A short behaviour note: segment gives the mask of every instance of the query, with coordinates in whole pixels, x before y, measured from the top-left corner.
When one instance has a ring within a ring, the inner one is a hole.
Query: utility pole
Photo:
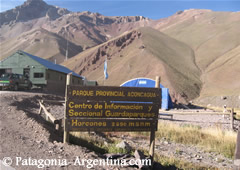
[[[69,34],[69,30],[67,33],[67,39],[66,37],[67,41],[66,52],[65,59],[67,62],[68,58],[68,52],[69,40],[68,42]],[[65,27],[66,31],[68,30],[66,29]]]

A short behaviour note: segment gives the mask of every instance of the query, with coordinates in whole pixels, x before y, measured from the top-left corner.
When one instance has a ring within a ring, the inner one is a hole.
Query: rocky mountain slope
[[[186,99],[189,100],[198,96],[205,97],[209,96],[234,95],[240,94],[240,69],[240,47],[240,12],[216,12],[209,10],[200,10],[192,9],[178,12],[172,16],[158,20],[153,20],[140,16],[110,17],[88,11],[82,12],[71,12],[66,9],[46,4],[43,0],[27,0],[24,4],[13,9],[0,13],[1,18],[0,27],[0,42],[1,52],[0,59],[7,57],[18,50],[22,50],[58,63],[63,63],[66,57],[66,52],[69,60],[63,64],[78,72],[86,76],[90,79],[98,80],[100,84],[111,85],[119,85],[127,80],[141,76],[153,78],[157,75],[161,75],[163,84],[171,90],[172,97],[178,100]],[[109,61],[109,71],[110,76],[108,80],[103,83],[103,63],[106,56]],[[149,27],[144,29],[138,29],[142,27]]]
[[[17,44],[19,39],[16,39],[16,37],[21,36],[21,40],[30,38],[25,35],[31,34],[33,30],[39,29],[43,29],[51,33],[53,33],[59,36],[63,39],[67,40],[72,43],[72,45],[77,47],[80,46],[84,50],[102,43],[114,37],[123,33],[124,32],[141,26],[148,25],[150,21],[149,19],[141,16],[113,17],[107,17],[102,15],[98,13],[84,12],[71,12],[65,9],[48,5],[44,1],[40,0],[27,0],[24,4],[13,9],[1,13],[0,34],[0,43],[10,47],[12,43]],[[52,57],[53,52],[55,55],[60,50],[56,47],[51,48],[52,52],[50,54],[47,52],[44,54],[38,56],[48,58]],[[2,49],[1,59],[7,57],[10,53],[14,53],[16,49],[8,50],[8,52]],[[30,52],[35,51],[30,49],[20,48],[22,50],[26,50],[26,52]],[[61,47],[61,50],[65,50],[66,54],[67,44],[66,42],[65,47]],[[42,34],[41,31],[39,37],[45,37],[44,33]],[[23,47],[29,45],[22,42]],[[46,44],[49,42],[45,42],[46,46],[50,46],[52,44]],[[28,41],[34,41],[34,37],[33,37]],[[72,57],[71,55],[68,57]]]
[[[28,52],[37,56],[40,56],[53,62],[56,60],[56,63],[62,63],[65,59],[66,52],[66,48],[68,48],[68,56],[69,58],[76,55],[82,51],[82,47],[75,44],[71,42],[68,42],[67,40],[55,33],[50,32],[42,28],[37,28],[30,31],[23,33],[15,38],[12,38],[1,43],[1,50],[4,52],[2,53],[7,55],[7,56],[11,55],[13,51],[16,51],[20,49],[24,51],[28,51]]]
[[[65,9],[57,7],[52,6],[45,3],[44,1],[40,0],[27,0],[24,4],[13,9],[7,11],[0,14],[1,19],[0,23],[1,27],[2,25],[13,24],[17,22],[24,22],[26,21],[44,17],[48,17],[49,19],[53,19],[53,20],[62,16],[68,13],[69,13],[69,11]]]
[[[130,79],[138,77],[148,77],[154,79],[157,74],[162,77],[162,84],[170,89],[173,99],[180,100],[184,99],[189,99],[197,97],[200,91],[201,86],[200,77],[200,71],[194,62],[194,53],[190,47],[185,44],[149,27],[146,27],[128,32],[123,35],[116,38],[105,43],[85,51],[65,62],[63,64],[78,73],[85,76],[89,79],[97,80],[100,84],[109,85],[118,85]],[[103,67],[105,59],[108,59],[108,70],[109,78],[104,82],[103,71]],[[181,67],[182,64],[186,67]]]

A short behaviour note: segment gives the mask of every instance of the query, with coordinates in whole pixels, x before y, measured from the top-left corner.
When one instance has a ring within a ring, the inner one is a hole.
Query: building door
[[[23,73],[24,76],[30,78],[30,68],[24,68]]]

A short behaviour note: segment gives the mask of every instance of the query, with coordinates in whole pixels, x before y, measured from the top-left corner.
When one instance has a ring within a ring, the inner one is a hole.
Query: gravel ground
[[[158,121],[163,122],[171,122],[177,124],[183,125],[184,124],[189,124],[198,126],[202,128],[216,128],[214,127],[220,128],[223,130],[229,130],[231,129],[230,124],[230,119],[229,115],[225,115],[215,114],[207,114],[203,112],[205,112],[204,109],[201,113],[201,111],[196,114],[173,114],[173,120],[165,119],[161,119]],[[237,123],[236,121],[235,123]]]
[[[204,97],[196,99],[194,102],[199,104],[207,106],[208,104],[208,106],[212,106],[223,107],[225,104],[228,107],[240,108],[240,95],[235,95],[237,96],[218,96]]]
[[[170,156],[189,162],[200,165],[203,165],[207,167],[216,167],[220,169],[233,169],[233,160],[226,158],[221,154],[205,152],[200,148],[195,146],[185,145],[167,141],[163,139],[156,139],[156,147],[155,149],[156,153],[169,157]],[[192,125],[197,126],[203,128],[216,128],[214,127],[220,128],[223,130],[231,130],[230,123],[230,119],[229,115],[224,115],[221,113],[215,112],[211,110],[199,109],[194,109],[190,110],[188,109],[182,110],[184,109],[178,109],[180,110],[160,111],[160,113],[174,114],[172,120],[167,116],[161,116],[159,122],[179,124],[180,125]],[[123,138],[120,139],[126,141],[135,148],[149,149],[149,144],[145,139],[139,138],[135,138],[128,136],[123,135]],[[64,116],[60,116],[63,114],[64,106],[54,105],[56,106],[45,104],[49,107],[50,111],[57,117],[61,118]],[[115,136],[118,141],[120,136]],[[235,121],[235,127],[239,123]]]
[[[39,93],[15,92],[0,92],[0,160],[10,162],[9,158],[13,160],[11,166],[17,170],[37,170],[40,163],[32,162],[35,160],[60,160],[59,164],[51,166],[44,166],[43,169],[58,170],[58,169],[67,170],[75,170],[88,169],[86,161],[84,167],[82,162],[76,162],[76,160],[91,159],[91,160],[98,159],[103,159],[103,155],[96,154],[92,151],[80,146],[74,145],[63,144],[63,135],[56,132],[52,124],[46,122],[38,113],[39,109],[38,100],[43,99],[48,99],[55,100],[59,98],[56,96],[51,96]],[[116,169],[115,167],[101,166],[96,165],[93,169]],[[7,167],[2,167],[3,162],[1,162],[0,170],[1,170]],[[22,161],[18,161],[17,157],[21,157]],[[134,169],[130,167],[121,168],[124,169]],[[67,164],[62,161],[66,160]],[[62,166],[58,166],[61,164],[62,162]]]
[[[2,161],[5,156],[13,158],[17,156],[24,158],[47,159],[48,158],[62,158],[73,161],[78,157],[81,159],[100,159],[103,157],[81,146],[62,144],[62,135],[55,131],[53,126],[45,121],[38,113],[39,109],[38,100],[46,99],[51,100],[63,100],[63,97],[38,93],[22,92],[0,92],[1,101],[0,106],[0,147],[0,158]],[[173,156],[180,159],[194,163],[204,165],[211,167],[217,167],[221,169],[232,169],[233,165],[231,160],[225,158],[221,155],[214,153],[207,153],[195,146],[188,146],[167,141],[163,139],[156,139],[156,153],[167,156]],[[224,129],[229,129],[229,118],[214,114],[208,114],[207,111],[201,113],[201,111],[195,111],[199,114],[173,114],[173,120],[160,119],[159,122],[170,122],[178,124],[188,124],[195,125],[205,128],[218,126]],[[149,141],[143,138],[135,138],[127,136],[123,136],[122,140],[126,140],[131,145],[136,148],[144,147],[145,149],[149,149]],[[52,105],[44,103],[45,105],[54,116],[59,119],[63,118],[64,109],[64,105]],[[87,169],[83,167],[77,167],[71,164],[67,166],[59,167],[51,167],[46,169]],[[32,166],[13,166],[14,168],[19,169],[39,169]],[[110,167],[106,168],[100,167],[94,167],[94,169],[115,169]],[[123,168],[126,169],[133,169],[131,168]]]
[[[186,162],[190,162],[196,165],[200,165],[211,168],[227,169],[228,170],[233,169],[233,160],[227,158],[220,154],[219,154],[212,152],[206,152],[204,151],[200,148],[195,146],[189,145],[180,144],[172,142],[167,141],[164,139],[156,139],[155,144],[155,153],[166,156],[167,157],[173,157],[182,160]],[[143,138],[137,138],[126,136],[121,140],[123,140],[127,141],[130,145],[137,148],[148,149],[149,147],[149,142],[146,142],[146,138],[144,141]]]

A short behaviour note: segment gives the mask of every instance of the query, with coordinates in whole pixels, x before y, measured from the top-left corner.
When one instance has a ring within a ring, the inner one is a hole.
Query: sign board
[[[157,120],[153,120],[133,119],[68,119],[67,125],[68,124],[69,131],[104,131],[108,132],[115,131],[151,131],[154,126],[154,128],[155,132],[157,129]]]
[[[157,130],[157,122],[159,106],[161,103],[161,89],[157,88],[149,88],[127,87],[118,87],[96,86],[76,86],[68,85],[66,94],[66,104],[65,109],[66,123],[65,123],[67,131],[148,131]]]
[[[69,99],[66,103],[67,115],[65,115],[69,118],[122,118],[157,118],[158,116],[158,105],[156,104],[134,103],[120,103],[106,102],[98,101],[100,102],[93,101],[95,102],[89,101],[76,101]]]
[[[89,100],[94,101],[127,101],[144,102],[159,103],[161,98],[160,89],[156,88],[146,88],[126,87],[120,87],[100,86],[68,86],[67,89],[67,97],[72,100],[80,100],[85,101]]]
[[[155,131],[157,131],[158,119],[159,106],[161,106],[161,90],[159,87],[160,81],[160,77],[156,76],[156,81],[155,88],[126,87],[93,86],[72,86],[72,75],[71,73],[67,75],[66,84],[65,106],[64,123],[64,143],[69,143],[69,131],[104,131],[108,132],[117,131],[150,131],[150,148],[149,153],[151,161],[153,163],[155,143]]]

